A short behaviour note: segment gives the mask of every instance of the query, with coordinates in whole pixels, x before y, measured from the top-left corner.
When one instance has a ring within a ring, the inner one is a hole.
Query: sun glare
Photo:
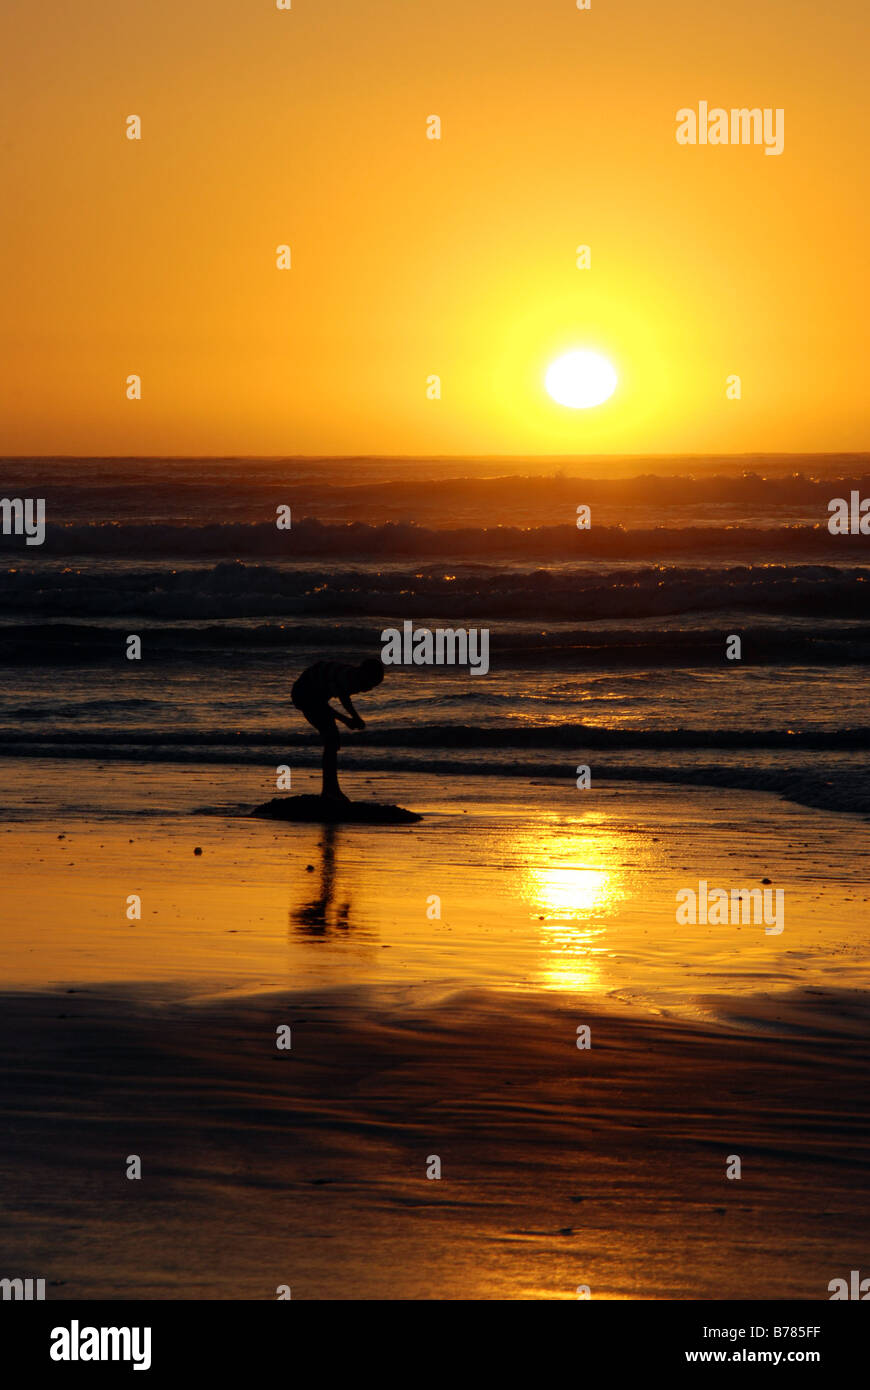
[[[559,357],[546,369],[545,386],[550,397],[559,404],[574,409],[584,409],[596,406],[607,400],[617,387],[617,374],[611,363],[599,353],[587,350],[576,350]]]

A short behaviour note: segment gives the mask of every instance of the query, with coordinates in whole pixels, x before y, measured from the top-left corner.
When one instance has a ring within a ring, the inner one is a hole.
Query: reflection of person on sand
[[[328,824],[323,827],[321,847],[322,855],[321,882],[318,896],[311,901],[290,910],[290,920],[306,935],[320,937],[327,935],[333,928],[347,930],[352,927],[349,916],[351,905],[349,901],[339,904],[334,901],[335,891],[335,839],[337,831],[335,825]]]
[[[334,800],[348,801],[339,788],[337,774],[337,758],[340,742],[336,719],[352,729],[362,729],[366,726],[352,704],[351,695],[372,690],[384,680],[384,666],[379,658],[368,658],[357,666],[334,661],[320,661],[308,668],[298,677],[291,690],[292,702],[319,733],[323,741],[322,776],[322,797]],[[329,702],[333,698],[339,699],[350,718],[333,708]]]

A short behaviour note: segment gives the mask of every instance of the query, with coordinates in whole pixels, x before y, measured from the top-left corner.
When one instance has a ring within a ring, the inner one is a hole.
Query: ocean
[[[581,764],[596,778],[755,788],[842,812],[870,813],[866,671],[870,655],[870,537],[829,534],[828,503],[834,497],[870,496],[867,456],[545,460],[6,459],[0,466],[2,496],[46,499],[45,544],[27,547],[22,536],[0,536],[0,757],[312,768],[320,762],[316,736],[289,702],[290,686],[303,667],[321,658],[356,659],[381,652],[381,632],[411,619],[415,627],[488,628],[491,637],[488,675],[450,666],[389,667],[382,687],[357,702],[367,730],[343,736],[342,766],[377,771],[574,778]],[[125,658],[130,634],[142,638],[141,661]],[[740,636],[741,660],[726,659],[726,641]],[[577,507],[590,508],[590,529],[577,527]],[[290,529],[275,526],[281,507],[291,508]]]

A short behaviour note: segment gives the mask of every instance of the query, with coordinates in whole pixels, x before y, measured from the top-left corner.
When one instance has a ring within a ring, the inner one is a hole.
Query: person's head
[[[378,658],[368,658],[357,666],[357,679],[355,683],[358,691],[368,691],[373,689],[383,681],[385,673],[383,662]]]

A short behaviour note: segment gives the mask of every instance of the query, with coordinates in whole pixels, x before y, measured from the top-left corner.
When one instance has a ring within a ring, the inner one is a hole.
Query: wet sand
[[[560,788],[471,784],[416,792],[391,780],[391,797],[426,816],[414,829],[279,827],[234,815],[68,816],[63,829],[38,817],[5,823],[0,840],[4,893],[0,1038],[6,1063],[0,1202],[5,1271],[47,1278],[49,1297],[270,1298],[286,1283],[295,1298],[575,1298],[582,1284],[597,1298],[828,1298],[828,1282],[867,1260],[868,1011],[862,823],[745,792],[605,786],[581,804]],[[759,884],[765,876],[786,889],[786,928],[675,926],[675,889],[698,882]],[[125,919],[126,897],[141,895],[142,919]],[[142,1157],[142,1180],[125,1177],[129,1154]],[[292,1049],[276,1049],[276,1028],[291,1027]],[[740,1181],[725,1178],[729,1154],[742,1160]],[[383,785],[349,786],[354,794],[381,797]],[[576,1048],[577,1027],[591,1028],[591,1048]],[[442,1178],[426,1178],[431,1155],[441,1158]]]
[[[868,1017],[866,995],[786,996],[775,1011],[768,1001],[742,1000],[735,1012],[762,1031],[597,1014],[589,1005],[476,990],[422,1008],[359,995],[268,996],[194,1008],[167,995],[146,1004],[137,990],[71,994],[3,997],[2,1043],[8,1064],[3,1151],[3,1248],[6,1267],[49,1279],[49,1298],[275,1298],[278,1285],[290,1285],[293,1298],[572,1299],[581,1284],[604,1299],[828,1298],[827,1282],[866,1261],[866,1210]],[[291,1026],[292,1050],[276,1051],[276,1027]],[[726,1160],[736,1153],[743,1163],[740,1181],[726,1179]],[[574,1045],[578,1022],[592,1028],[588,1051]],[[131,1153],[142,1158],[141,1181],[124,1176]],[[425,1176],[434,1154],[441,1160],[441,1179]]]
[[[349,792],[362,799],[395,800],[425,816],[415,827],[281,825],[249,819],[246,812],[262,798],[262,784],[231,769],[200,769],[198,779],[158,767],[153,776],[81,763],[65,768],[66,796],[78,796],[85,809],[47,818],[39,801],[0,824],[0,873],[3,885],[0,978],[10,987],[54,988],[119,981],[177,984],[193,997],[286,989],[425,985],[440,993],[477,986],[588,995],[627,1008],[699,1016],[699,996],[814,987],[870,988],[867,940],[870,826],[854,816],[809,810],[766,793],[620,782],[581,792],[569,785],[480,778],[345,778]],[[785,893],[784,931],[774,936],[755,923],[676,925],[676,891],[703,881],[713,886],[762,888],[765,882]],[[141,899],[141,918],[128,921],[128,897]],[[294,780],[294,793],[313,788],[315,774]],[[241,790],[250,800],[228,805],[228,792]],[[90,808],[104,800],[106,811],[99,820]]]

